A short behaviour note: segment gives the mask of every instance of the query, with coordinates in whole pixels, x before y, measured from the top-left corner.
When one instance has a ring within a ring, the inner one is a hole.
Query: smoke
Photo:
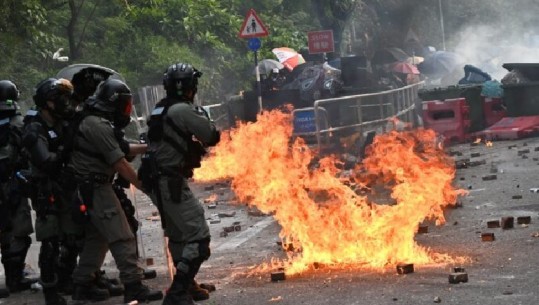
[[[474,65],[488,73],[495,79],[500,80],[508,71],[503,68],[501,64],[508,63],[537,63],[539,59],[537,55],[539,50],[539,37],[525,31],[524,29],[520,30],[514,30],[519,33],[505,33],[500,30],[500,25],[480,25],[468,26],[457,35],[457,42],[455,45],[454,51],[463,56],[466,63]]]
[[[450,35],[450,41],[454,51],[463,56],[466,63],[474,65],[488,73],[495,79],[500,80],[508,71],[501,66],[505,63],[535,63],[539,62],[537,54],[539,50],[539,34],[536,13],[532,8],[537,6],[537,0],[507,1],[501,0],[479,1],[472,1],[465,4],[471,11],[466,22],[455,32],[451,33],[451,28],[447,29]]]

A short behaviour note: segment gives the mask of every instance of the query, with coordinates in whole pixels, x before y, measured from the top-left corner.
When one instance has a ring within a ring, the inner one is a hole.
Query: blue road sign
[[[261,40],[258,38],[250,38],[248,41],[248,46],[252,51],[256,51],[260,49],[261,45]]]

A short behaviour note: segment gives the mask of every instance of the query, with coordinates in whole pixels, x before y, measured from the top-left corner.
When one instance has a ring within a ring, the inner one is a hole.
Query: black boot
[[[120,296],[124,294],[124,289],[123,285],[121,285],[117,279],[112,279],[108,277],[107,276],[104,272],[98,272],[100,271],[96,272],[96,277],[95,282],[98,288],[108,290],[110,296]]]
[[[13,260],[9,259],[4,262],[4,266],[6,281],[6,287],[9,289],[10,293],[15,293],[26,290],[30,289],[33,283],[37,282],[37,279],[34,280],[23,277],[24,263],[16,259]]]
[[[67,301],[59,294],[57,288],[55,287],[44,287],[43,290],[44,295],[45,299],[45,304],[48,305],[67,305]]]
[[[188,291],[189,293],[192,297],[194,301],[201,301],[209,299],[209,291],[203,288],[193,279]]]
[[[85,300],[96,301],[102,301],[107,300],[110,296],[108,290],[99,288],[93,283],[88,284],[83,285],[79,284],[75,284],[75,288],[72,297],[73,300],[81,301]]]
[[[124,297],[124,303],[128,303],[136,300],[136,301],[140,302],[160,300],[163,299],[163,293],[158,290],[150,290],[147,286],[143,285],[140,281],[137,282],[124,284],[125,288]]]
[[[195,305],[197,304],[193,301],[193,297],[188,293],[189,287],[189,281],[178,275],[175,275],[172,283],[163,301],[162,305]]]

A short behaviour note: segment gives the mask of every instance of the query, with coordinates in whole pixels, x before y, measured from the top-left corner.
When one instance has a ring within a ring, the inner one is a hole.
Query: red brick
[[[279,271],[277,272],[272,272],[271,275],[271,281],[274,282],[280,281],[284,281],[286,278],[284,271]]]
[[[530,224],[531,222],[531,216],[520,216],[522,217],[517,217],[517,223],[520,224]]]
[[[482,233],[481,236],[482,241],[487,242],[495,241],[495,237],[494,233]]]
[[[507,230],[505,229],[510,229],[514,228],[514,217],[502,217],[501,221],[501,225],[502,229]]]
[[[494,220],[496,221],[488,221],[487,223],[487,227],[490,228],[500,228],[500,221],[498,220]]]
[[[400,264],[396,267],[398,275],[399,274],[404,274],[413,273],[414,271],[414,265],[412,264]]]

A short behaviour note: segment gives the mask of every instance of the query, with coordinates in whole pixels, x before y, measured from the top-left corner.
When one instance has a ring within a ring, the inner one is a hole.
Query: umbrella
[[[418,68],[414,65],[404,62],[397,62],[391,65],[391,70],[394,72],[405,74],[413,74],[417,75],[420,74]]]
[[[78,79],[77,75],[82,75],[78,72],[82,72],[95,73],[93,72],[101,73],[105,76],[105,78],[109,77],[120,80],[125,82],[125,79],[117,72],[109,68],[98,65],[92,64],[73,64],[65,67],[57,73],[56,78],[63,78],[72,81]]]
[[[438,51],[425,58],[423,62],[418,65],[420,72],[429,76],[443,76],[450,73],[463,64],[463,60],[458,54],[451,52],[442,51]]]
[[[406,58],[406,62],[413,65],[417,65],[421,63],[425,60],[424,57],[416,56],[412,56],[407,59]]]
[[[386,48],[384,49],[378,50],[375,54],[372,60],[373,63],[378,64],[386,64],[398,61],[404,61],[408,58],[411,57],[405,52],[399,48]]]
[[[301,64],[305,63],[305,61],[301,54],[300,54],[296,51],[290,48],[286,47],[281,47],[279,48],[275,48],[271,51],[275,54],[279,61],[281,63],[290,71],[291,71],[297,66]]]
[[[269,75],[272,71],[274,69],[278,69],[280,70],[284,68],[283,64],[273,59],[263,59],[258,63],[258,67],[261,75],[262,74]],[[253,74],[255,74],[257,69],[253,69]]]

